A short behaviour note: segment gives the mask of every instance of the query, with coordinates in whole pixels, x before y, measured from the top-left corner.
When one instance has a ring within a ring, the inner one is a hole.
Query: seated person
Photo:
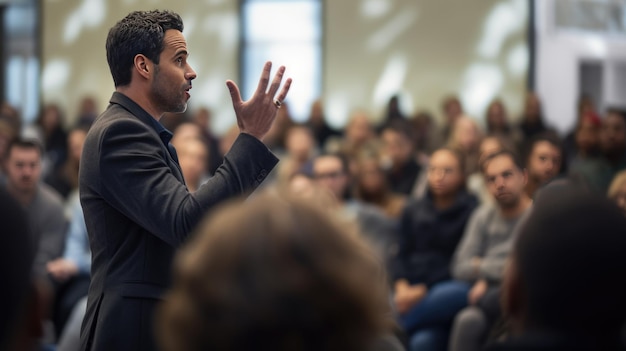
[[[530,212],[532,202],[524,190],[527,176],[517,156],[509,151],[500,151],[487,157],[482,163],[482,169],[488,189],[495,199],[495,206],[489,205],[482,206],[473,214],[462,241],[457,250],[453,266],[453,275],[455,279],[474,284],[466,298],[467,307],[456,316],[450,341],[450,350],[480,350],[492,325],[500,317],[499,300],[499,287],[502,280],[505,263],[509,255],[514,239],[515,226]]]
[[[620,338],[620,332],[626,320],[626,283],[621,278],[626,270],[626,261],[624,257],[626,219],[617,207],[602,196],[585,192],[574,186],[547,188],[537,201],[532,212],[523,226],[512,252],[512,261],[508,268],[503,287],[503,310],[511,318],[513,333],[508,340],[488,347],[489,351],[530,350],[596,350],[609,351],[626,349]]]
[[[478,203],[476,197],[468,193],[465,188],[465,179],[462,154],[450,149],[439,149],[432,154],[428,170],[428,190],[426,196],[421,199],[411,200],[404,210],[398,235],[398,253],[393,265],[394,295],[394,303],[399,316],[400,323],[411,339],[411,348],[417,350],[439,348],[445,348],[450,320],[441,319],[440,314],[432,312],[446,307],[439,302],[449,303],[440,298],[440,293],[446,290],[452,284],[449,269],[453,254],[462,236],[469,218]]]
[[[525,157],[525,163],[528,174],[528,180],[525,188],[528,196],[532,199],[539,188],[546,184],[559,175],[561,171],[563,155],[561,140],[554,134],[550,133],[538,134],[528,142]]]
[[[199,226],[191,240],[177,255],[172,288],[157,310],[156,317],[157,334],[162,351],[238,350],[305,351],[343,350],[355,351],[376,349],[378,336],[388,333],[391,323],[387,317],[386,286],[380,266],[370,249],[341,221],[327,209],[316,205],[308,199],[262,194],[244,203],[237,202],[220,210]],[[378,349],[393,350],[388,344]]]

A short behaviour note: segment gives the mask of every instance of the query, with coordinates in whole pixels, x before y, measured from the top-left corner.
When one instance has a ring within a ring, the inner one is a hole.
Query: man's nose
[[[196,78],[197,76],[196,72],[195,72],[191,66],[189,66],[188,70],[185,74],[185,78],[190,81]]]

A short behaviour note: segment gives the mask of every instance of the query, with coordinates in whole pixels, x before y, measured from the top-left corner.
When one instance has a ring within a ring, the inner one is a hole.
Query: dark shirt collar
[[[163,143],[167,146],[171,140],[173,136],[172,132],[167,129],[158,121],[154,118],[146,111],[134,101],[125,95],[119,92],[114,92],[110,100],[110,103],[119,105],[123,107],[143,122],[151,126],[156,131]]]

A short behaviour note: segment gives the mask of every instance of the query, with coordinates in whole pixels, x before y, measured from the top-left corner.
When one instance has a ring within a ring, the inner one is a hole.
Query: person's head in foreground
[[[609,350],[622,349],[620,342],[620,331],[626,319],[626,281],[623,277],[626,270],[626,260],[624,256],[626,245],[626,219],[617,207],[606,198],[588,192],[572,185],[545,187],[534,205],[533,211],[523,226],[512,253],[512,259],[505,278],[503,294],[503,306],[505,313],[512,318],[518,337],[512,341],[525,350],[540,346],[547,350]]]
[[[194,238],[180,252],[176,258],[174,284],[157,314],[157,333],[163,351],[222,350],[312,350],[364,350],[383,331],[386,300],[384,282],[378,279],[382,273],[373,253],[352,233],[325,210],[304,199],[265,194],[243,203],[232,204],[219,210],[197,228]]]
[[[0,221],[2,225],[2,235],[0,235],[0,271],[3,286],[0,290],[0,350],[34,350],[37,340],[43,336],[42,326],[43,312],[45,303],[42,289],[33,279],[31,273],[35,255],[28,231],[28,225],[27,216],[22,207],[6,190],[0,188]]]

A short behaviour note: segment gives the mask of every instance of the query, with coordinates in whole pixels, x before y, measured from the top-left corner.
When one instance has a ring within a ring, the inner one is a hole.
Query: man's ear
[[[137,74],[145,79],[150,79],[152,75],[153,67],[154,67],[152,61],[142,54],[137,54],[134,58],[134,70]]]
[[[507,262],[504,273],[501,295],[501,307],[505,317],[511,318],[513,325],[514,331],[518,331],[522,326],[524,322],[526,305],[524,289],[515,258],[511,257]]]

